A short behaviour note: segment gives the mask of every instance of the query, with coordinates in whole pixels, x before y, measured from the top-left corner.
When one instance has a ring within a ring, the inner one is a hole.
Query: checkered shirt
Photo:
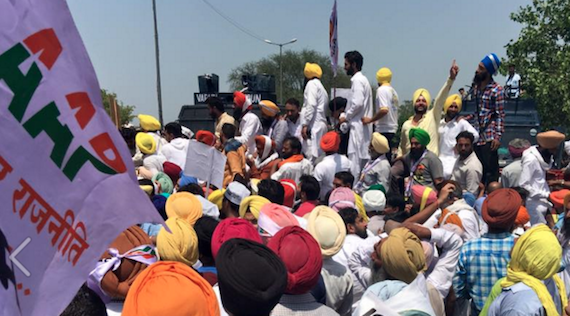
[[[504,121],[505,117],[504,108],[505,96],[503,87],[493,81],[485,87],[484,91],[477,91],[477,106],[478,114],[471,114],[464,117],[468,120],[474,122],[474,127],[480,131],[480,137],[477,145],[485,145],[486,142],[496,139],[500,141],[504,131]]]

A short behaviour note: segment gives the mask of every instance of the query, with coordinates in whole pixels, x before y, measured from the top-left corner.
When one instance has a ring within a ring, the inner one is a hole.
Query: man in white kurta
[[[458,113],[461,111],[462,105],[461,95],[455,94],[448,97],[443,106],[445,116],[441,121],[439,127],[439,157],[442,162],[444,170],[444,180],[450,179],[453,167],[459,155],[455,152],[456,136],[463,131],[467,131],[473,134],[475,143],[477,143],[479,138],[479,134],[471,124],[465,120],[458,120]]]
[[[361,72],[363,60],[362,55],[356,51],[352,51],[345,54],[345,69],[348,75],[352,76],[351,81],[351,96],[345,112],[346,117],[340,119],[340,123],[348,122],[350,129],[348,151],[348,156],[352,163],[352,174],[359,174],[364,165],[370,157],[368,151],[368,145],[370,144],[372,132],[372,125],[363,126],[362,117],[372,117],[373,113],[373,103],[371,86],[368,80]]]
[[[329,102],[326,90],[320,80],[322,73],[320,66],[316,64],[306,63],[304,71],[305,76],[308,81],[305,87],[304,94],[303,107],[301,113],[302,136],[304,140],[311,140],[308,144],[309,148],[305,152],[311,161],[315,161],[322,153],[319,144],[321,138],[327,131],[326,113],[325,110]]]
[[[259,117],[251,111],[253,106],[250,100],[242,92],[236,91],[234,94],[234,102],[235,110],[241,113],[246,113],[241,115],[241,118],[239,124],[239,130],[240,136],[234,138],[241,143],[246,145],[247,148],[246,155],[253,155],[256,151],[255,136],[262,134],[262,126]]]
[[[325,134],[322,138],[320,144],[321,150],[323,150],[326,155],[315,167],[313,175],[320,184],[320,199],[325,200],[327,193],[333,189],[333,182],[335,174],[342,171],[350,171],[352,164],[350,160],[346,156],[338,154],[340,143],[340,136],[336,131],[332,131]]]

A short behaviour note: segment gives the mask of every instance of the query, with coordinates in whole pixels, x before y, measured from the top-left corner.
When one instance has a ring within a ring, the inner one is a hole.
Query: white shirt
[[[301,126],[308,126],[310,133],[310,141],[303,141],[304,152],[308,158],[314,160],[323,154],[323,153],[319,145],[320,140],[327,131],[326,116],[326,110],[329,101],[327,92],[319,79],[315,78],[308,82],[305,88],[303,106],[301,113]]]
[[[386,109],[389,111],[386,115],[376,122],[376,130],[381,133],[396,133],[398,128],[398,120],[399,98],[397,93],[393,87],[389,84],[384,84],[377,88],[376,97],[376,105],[378,109]]]
[[[324,199],[327,193],[332,190],[333,186],[334,176],[337,172],[345,171],[349,171],[352,166],[351,162],[345,155],[334,154],[324,157],[322,161],[315,166],[313,175],[320,184],[320,198]]]
[[[247,146],[247,151],[246,155],[251,155],[256,152],[255,136],[262,134],[262,126],[259,117],[255,114],[250,111],[243,116],[239,126],[240,132],[240,136],[234,138]]]
[[[345,112],[346,118],[350,126],[350,134],[349,139],[348,154],[357,153],[358,159],[369,159],[368,146],[370,144],[372,132],[372,125],[364,126],[361,121],[362,117],[373,117],[372,92],[368,79],[359,71],[352,76],[351,81],[351,97],[349,101]],[[360,170],[354,173],[358,174]]]
[[[501,173],[501,179],[500,177],[501,183],[503,188],[510,188],[515,187],[519,184],[520,178],[522,171],[522,162],[521,158],[518,158],[504,168]]]
[[[456,136],[463,131],[468,131],[475,136],[473,144],[477,143],[479,139],[479,134],[475,128],[465,120],[459,121],[455,118],[448,122],[445,122],[445,119],[442,119],[439,126],[439,157],[443,164],[444,172],[444,178],[447,179],[451,178],[451,173],[456,160],[457,160],[458,156],[455,152]]]
[[[295,123],[288,118],[286,120],[288,127],[288,136],[291,137],[297,137],[301,139],[303,139],[299,137],[301,136],[301,120],[300,115]]]
[[[348,269],[331,258],[323,258],[323,263],[321,272],[326,290],[326,305],[330,307],[341,315],[351,315],[353,300],[353,281],[350,273]]]
[[[458,216],[462,223],[464,233],[461,237],[465,241],[477,238],[481,236],[482,225],[479,220],[479,217],[476,211],[471,207],[462,199],[456,201],[451,205],[446,208],[450,212],[455,214]],[[442,215],[442,210],[438,209],[424,224],[425,227],[432,228],[437,224],[439,219]],[[442,224],[446,223],[445,219]]]
[[[523,152],[521,163],[522,163],[522,171],[519,180],[519,186],[525,189],[529,192],[528,198],[537,200],[542,198],[547,199],[550,194],[550,189],[546,180],[546,170],[549,170],[550,165],[544,161],[536,146],[533,146]]]
[[[152,172],[153,176],[157,174],[158,172],[162,172],[164,171],[163,167],[163,163],[166,162],[166,158],[163,156],[159,154],[153,154],[151,155],[144,155],[143,158],[143,167],[147,169]]]
[[[507,87],[510,86],[510,90],[505,91],[509,97],[514,98],[518,98],[520,94],[520,84],[521,78],[519,74],[515,73],[511,78],[510,75],[507,75],[507,80],[505,85],[505,89],[507,90]]]
[[[162,154],[166,159],[166,160],[175,164],[179,166],[183,170],[184,170],[188,148],[189,140],[184,138],[174,138],[171,142],[164,145],[162,149]]]
[[[150,135],[155,139],[156,145],[156,153],[161,154],[161,153],[163,146],[167,144],[168,142],[158,133],[160,132],[148,132],[146,133]]]
[[[441,252],[434,267],[427,276],[427,280],[436,288],[437,288],[443,298],[447,297],[452,284],[453,279],[463,241],[461,237],[454,233],[443,229],[430,229],[431,233],[431,242],[437,245],[441,250]]]
[[[472,152],[467,158],[463,160],[459,159],[458,158],[453,168],[452,175],[451,179],[458,182],[463,190],[471,193],[477,197],[479,189],[479,184],[481,181],[483,170],[482,165],[477,156],[475,152]]]
[[[278,181],[282,179],[291,179],[295,181],[295,183],[299,183],[300,177],[303,175],[311,175],[313,171],[313,167],[310,161],[306,159],[301,160],[303,161],[297,162],[287,163],[281,166],[275,173],[271,175],[271,179]]]

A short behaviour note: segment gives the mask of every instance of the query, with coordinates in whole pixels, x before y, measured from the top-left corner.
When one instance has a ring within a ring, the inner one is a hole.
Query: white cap
[[[226,191],[224,195],[230,202],[236,205],[240,205],[241,201],[245,198],[249,196],[250,196],[251,192],[242,184],[236,181],[232,182],[227,186]]]

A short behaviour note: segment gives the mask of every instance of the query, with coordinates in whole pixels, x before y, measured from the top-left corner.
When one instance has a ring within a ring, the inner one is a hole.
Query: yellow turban
[[[281,112],[280,111],[279,107],[273,102],[268,100],[263,100],[259,102],[259,106],[261,110],[262,113],[270,117],[274,117]]]
[[[390,69],[385,67],[380,69],[379,69],[377,73],[376,74],[376,78],[379,84],[381,84],[390,83],[392,79],[392,73]]]
[[[318,206],[309,213],[304,216],[307,220],[307,230],[318,242],[320,246],[322,255],[325,257],[331,257],[338,253],[342,248],[346,234],[346,227],[343,220],[338,213],[331,208],[326,206]]]
[[[257,195],[253,195],[245,198],[241,201],[239,209],[239,214],[240,218],[244,218],[245,214],[249,210],[256,219],[258,219],[261,208],[265,205],[271,203],[269,200],[264,197]]]
[[[552,277],[556,284],[560,295],[563,309],[567,305],[566,290],[563,282],[556,273],[559,272],[562,255],[562,249],[556,237],[550,228],[543,224],[538,224],[524,233],[514,245],[511,256],[511,260],[508,265],[506,278],[501,284],[502,288],[510,287],[517,283],[522,282],[534,290],[545,309],[548,316],[558,315],[557,310],[552,297],[542,281]]]
[[[137,146],[143,154],[151,154],[155,153],[157,144],[153,136],[150,135],[144,132],[140,132],[136,134],[135,141]]]
[[[322,71],[321,67],[317,64],[306,62],[304,70],[304,74],[307,79],[319,78],[319,80],[322,76]]]
[[[218,208],[220,211],[222,208],[222,204],[225,191],[225,189],[218,189],[209,194],[208,199],[211,202],[215,204]]]
[[[155,118],[152,116],[143,114],[139,114],[138,116],[140,123],[141,128],[146,131],[156,131],[161,129],[161,125],[159,121]]]
[[[372,135],[372,139],[371,143],[375,151],[380,154],[384,154],[389,152],[390,151],[390,147],[387,138],[381,134],[375,131]]]
[[[196,233],[189,223],[179,218],[169,218],[166,222],[172,233],[169,233],[163,226],[160,230],[157,236],[157,250],[161,260],[164,261],[174,261],[183,263],[190,267],[191,267],[198,261],[198,241]]]
[[[431,104],[431,98],[430,94],[428,90],[423,88],[419,88],[421,89],[416,90],[413,95],[413,105],[415,106],[416,103],[419,97],[422,96],[426,99],[427,104],[428,108]]]
[[[443,109],[444,109],[444,113],[446,113],[449,107],[455,102],[458,108],[458,111],[461,111],[462,107],[462,100],[460,95],[458,94],[453,94],[446,99]]]
[[[366,211],[364,206],[362,197],[356,193],[354,193],[355,197],[355,202],[356,208],[363,219],[367,222],[369,221],[369,217],[367,216]]]
[[[191,225],[193,225],[203,215],[202,210],[202,205],[200,201],[195,195],[188,192],[180,192],[173,194],[167,199],[165,207],[166,213],[168,218],[180,218],[186,221]]]
[[[381,245],[380,249],[383,268],[389,275],[399,280],[409,284],[417,277],[418,273],[426,270],[426,261],[422,245],[418,237],[406,228],[400,227],[391,231],[389,237]]]

